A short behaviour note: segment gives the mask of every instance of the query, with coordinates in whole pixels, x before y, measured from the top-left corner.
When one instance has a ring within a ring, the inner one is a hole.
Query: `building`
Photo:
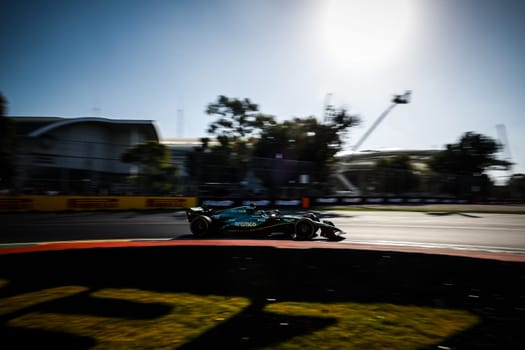
[[[432,156],[441,150],[394,149],[381,149],[379,150],[347,151],[341,151],[335,155],[337,162],[337,171],[334,175],[338,176],[340,181],[336,182],[337,192],[353,195],[365,195],[375,191],[372,174],[377,164],[378,160],[391,158],[399,156],[408,156],[413,170],[421,174],[429,172],[428,162]],[[394,169],[388,176],[396,176]],[[429,189],[419,189],[419,191],[427,190]]]
[[[377,175],[375,168],[378,160],[403,155],[409,157],[414,172],[421,174],[429,174],[428,161],[438,150],[396,149],[382,149],[378,150],[350,151],[341,151],[335,155],[336,163],[335,170],[332,177],[325,180],[333,193],[342,195],[357,196],[370,194],[377,191],[376,180],[373,175]],[[185,186],[190,186],[193,182],[186,166],[186,156],[203,145],[200,138],[167,138],[160,141],[170,149],[172,163],[179,169],[180,180]],[[246,180],[234,187],[240,193],[246,181],[246,187],[264,192],[260,179],[254,178],[253,168]],[[263,160],[259,159],[256,163],[258,167],[279,171],[274,159]],[[216,184],[198,184],[201,189],[193,188],[193,192],[207,192],[203,189],[215,186],[224,189],[230,184],[218,183]],[[209,139],[209,146],[213,147],[219,143],[214,139]],[[418,191],[426,191],[430,189],[419,186]],[[309,186],[310,190],[314,187]]]
[[[82,194],[105,193],[118,193],[126,190],[125,177],[137,170],[133,166],[120,161],[121,154],[128,148],[138,143],[151,140],[158,141],[158,134],[155,126],[151,120],[125,120],[89,117],[85,118],[36,117],[10,117],[15,123],[17,137],[16,166],[16,178],[15,189],[19,192],[42,193],[71,193]]]
[[[189,173],[186,167],[186,158],[188,154],[201,147],[203,143],[201,138],[164,138],[159,142],[169,148],[171,159],[171,163],[177,167],[180,177],[185,178],[189,177]],[[220,144],[214,139],[210,139],[208,145],[212,147]]]
[[[368,150],[352,152],[353,151],[341,151],[334,156],[347,171],[358,170],[368,170],[374,167],[376,163],[379,159],[390,158],[397,156],[404,155],[409,156],[411,163],[416,170],[427,170],[428,166],[427,164],[429,159],[440,150],[427,150],[405,149],[380,149],[378,150]]]

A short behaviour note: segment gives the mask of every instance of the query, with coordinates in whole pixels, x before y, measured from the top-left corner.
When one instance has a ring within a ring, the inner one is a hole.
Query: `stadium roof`
[[[386,148],[384,149],[369,150],[355,151],[341,151],[335,154],[335,158],[357,158],[375,156],[391,156],[403,154],[411,155],[416,156],[430,156],[441,150],[437,149],[412,149],[390,148]]]

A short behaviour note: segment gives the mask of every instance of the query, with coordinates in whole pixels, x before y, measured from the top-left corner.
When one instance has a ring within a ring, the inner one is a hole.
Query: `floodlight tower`
[[[407,90],[404,94],[394,95],[389,106],[376,120],[372,125],[359,140],[351,149],[352,152],[356,152],[359,148],[370,135],[385,118],[398,104],[409,104],[411,97],[411,90]],[[343,184],[351,191],[358,194],[359,190],[348,180],[344,174],[344,165],[340,162],[336,175]],[[352,154],[346,159],[350,161]]]

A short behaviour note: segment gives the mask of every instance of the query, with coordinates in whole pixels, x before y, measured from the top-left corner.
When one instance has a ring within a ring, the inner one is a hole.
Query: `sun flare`
[[[415,29],[414,6],[411,0],[369,0],[365,1],[357,0],[328,0],[323,2],[319,18],[320,22],[319,34],[324,55],[333,63],[355,69],[373,69],[386,64],[399,56],[402,50],[408,47],[410,34]]]

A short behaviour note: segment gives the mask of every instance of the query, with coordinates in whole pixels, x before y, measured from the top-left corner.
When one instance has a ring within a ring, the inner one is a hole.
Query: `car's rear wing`
[[[186,209],[186,213],[188,221],[190,222],[196,217],[202,215],[209,215],[213,213],[213,210],[201,207],[192,207]]]

